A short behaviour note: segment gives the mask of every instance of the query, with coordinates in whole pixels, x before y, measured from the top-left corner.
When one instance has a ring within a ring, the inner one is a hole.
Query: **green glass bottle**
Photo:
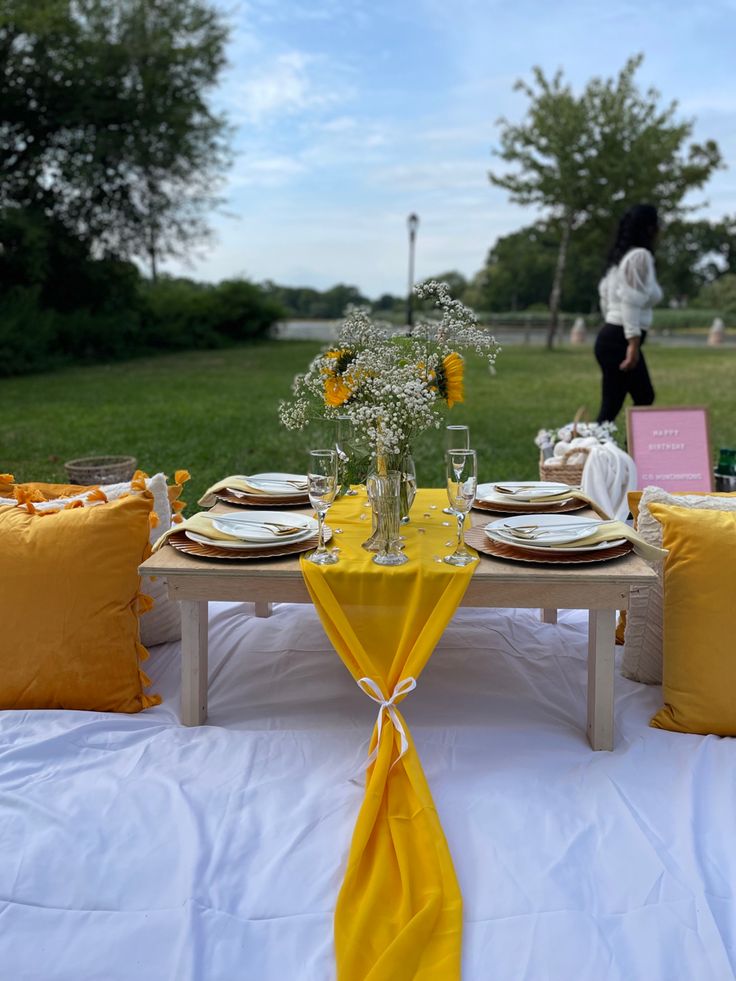
[[[719,451],[719,458],[716,473],[720,475],[729,476],[736,476],[736,449],[721,448]]]

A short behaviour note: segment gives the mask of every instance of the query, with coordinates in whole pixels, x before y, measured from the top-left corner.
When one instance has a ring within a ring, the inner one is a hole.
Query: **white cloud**
[[[277,56],[271,64],[261,68],[249,78],[238,86],[237,98],[240,116],[251,123],[260,124],[277,116],[325,107],[337,101],[335,93],[321,88],[309,74],[316,59],[302,52],[291,51]]]
[[[274,187],[282,186],[305,170],[304,164],[296,157],[284,155],[251,156],[242,153],[230,176],[229,185],[231,189],[254,186]]]
[[[380,168],[373,174],[377,183],[391,185],[394,189],[415,193],[438,192],[445,193],[449,191],[474,189],[488,186],[487,169],[483,160],[473,158],[456,160],[431,160],[427,162],[399,163]]]

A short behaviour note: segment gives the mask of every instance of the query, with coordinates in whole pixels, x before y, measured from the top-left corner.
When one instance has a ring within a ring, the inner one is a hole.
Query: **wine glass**
[[[466,449],[470,448],[469,426],[465,425],[453,425],[445,426],[445,450]]]
[[[470,442],[469,427],[466,425],[456,425],[454,424],[445,426],[445,452],[456,449],[470,449]],[[449,507],[445,507],[442,513],[450,515],[454,514],[453,510]]]
[[[476,451],[468,449],[449,449],[446,454],[446,483],[451,512],[456,516],[458,531],[456,550],[444,558],[444,562],[458,566],[465,566],[477,560],[467,549],[464,540],[464,527],[465,517],[475,498],[477,486],[477,458]]]
[[[308,557],[308,561],[321,565],[334,564],[339,560],[335,551],[327,549],[324,543],[324,521],[327,512],[334,501],[338,489],[337,472],[338,457],[335,449],[308,450],[309,459],[307,472],[309,501],[318,515],[319,533],[317,549]]]
[[[416,469],[413,457],[408,453],[402,458],[401,465],[401,480],[403,489],[401,494],[403,507],[405,504],[406,512],[400,516],[401,524],[409,523],[409,513],[411,509],[416,495],[417,485]]]
[[[338,459],[338,469],[340,484],[348,486],[344,493],[348,496],[355,496],[359,493],[349,486],[350,462],[354,461],[356,437],[353,421],[347,416],[338,416],[336,422],[336,441],[335,446]]]

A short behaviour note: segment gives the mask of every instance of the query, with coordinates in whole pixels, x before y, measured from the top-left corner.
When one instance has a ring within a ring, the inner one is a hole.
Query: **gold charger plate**
[[[476,510],[492,513],[515,515],[521,515],[529,513],[558,513],[574,511],[589,507],[587,503],[577,498],[571,498],[565,501],[559,502],[533,504],[520,508],[511,504],[505,505],[499,502],[484,502],[476,499],[471,507]]]
[[[297,554],[316,548],[318,543],[317,533],[304,540],[289,543],[269,545],[259,548],[243,550],[228,548],[222,548],[215,545],[201,544],[193,541],[187,537],[184,531],[173,533],[167,541],[174,548],[186,554],[201,558],[236,561],[241,561],[285,556]],[[325,525],[325,543],[332,538],[332,530]]]
[[[240,492],[236,494],[227,488],[216,493],[217,499],[225,503],[242,507],[263,507],[268,508],[279,507],[302,507],[309,506],[309,498],[307,493],[298,496],[254,495],[244,495]]]
[[[551,554],[545,549],[534,550],[528,549],[520,549],[489,539],[482,527],[476,526],[466,532],[465,537],[466,543],[482,553],[498,558],[538,564],[558,564],[589,563],[609,560],[624,556],[633,550],[633,544],[627,541],[619,545],[586,553],[579,552],[564,554],[558,551]]]

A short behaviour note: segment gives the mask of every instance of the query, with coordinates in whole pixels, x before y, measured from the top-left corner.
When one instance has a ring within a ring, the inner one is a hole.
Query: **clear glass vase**
[[[406,447],[397,453],[385,453],[378,449],[375,454],[375,473],[380,474],[392,471],[398,472],[400,479],[400,520],[402,524],[410,521],[409,514],[415,498],[417,485],[415,464],[410,448]]]
[[[366,480],[366,487],[371,506],[373,521],[373,530],[369,539],[363,543],[363,548],[376,553],[373,561],[378,565],[394,566],[403,564],[408,560],[401,550],[399,529],[400,525],[400,496],[401,476],[399,472],[390,470],[381,474],[375,473],[369,474]]]

